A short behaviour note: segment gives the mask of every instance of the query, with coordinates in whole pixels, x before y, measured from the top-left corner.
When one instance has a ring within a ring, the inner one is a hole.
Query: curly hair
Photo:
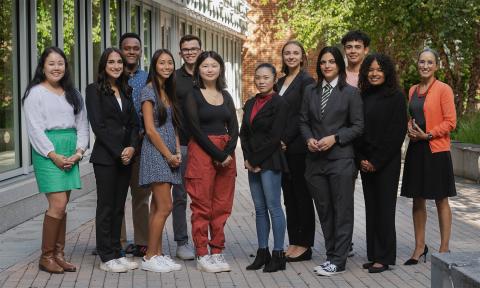
[[[358,86],[360,90],[362,96],[370,92],[373,88],[385,88],[389,91],[394,91],[399,90],[399,86],[396,71],[395,66],[393,62],[390,57],[384,54],[380,53],[374,53],[367,56],[362,63],[359,73],[359,77]],[[378,65],[381,67],[385,79],[384,83],[376,87],[370,84],[368,80],[368,76],[369,70],[373,61],[377,61]]]
[[[369,47],[370,42],[370,38],[369,37],[367,34],[360,30],[353,30],[348,32],[342,37],[341,41],[342,45],[344,45],[345,46],[347,42],[354,41],[362,41],[365,48]]]
[[[125,70],[126,62],[125,58],[121,52],[118,48],[111,47],[106,49],[105,49],[100,58],[98,68],[97,83],[98,87],[97,87],[99,95],[104,95],[114,96],[114,92],[111,87],[110,81],[107,81],[109,77],[105,71],[109,56],[113,53],[117,53],[121,57],[123,64],[123,71],[119,78],[117,78],[115,82],[120,91],[130,100],[132,89],[128,84],[128,77]]]

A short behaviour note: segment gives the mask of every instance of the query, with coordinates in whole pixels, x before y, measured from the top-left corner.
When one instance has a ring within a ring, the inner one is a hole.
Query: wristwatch
[[[74,154],[77,156],[79,156],[80,159],[79,160],[80,162],[83,158],[83,154],[78,152]]]
[[[340,139],[338,134],[335,134],[334,137],[336,143],[340,144]]]
[[[427,133],[427,141],[430,141],[433,137],[434,136],[430,133]]]

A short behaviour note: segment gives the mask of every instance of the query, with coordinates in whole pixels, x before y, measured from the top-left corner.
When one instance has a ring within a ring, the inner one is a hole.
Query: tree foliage
[[[4,0],[0,6],[0,27],[4,27],[0,31],[0,129],[12,126],[11,125],[11,116],[13,108],[13,83],[12,79],[13,73],[13,54],[14,48],[12,38],[13,40],[13,19],[12,10],[13,4],[11,0]]]
[[[371,49],[388,54],[396,61],[402,84],[406,88],[418,81],[415,64],[418,52],[427,46],[435,49],[440,53],[442,70],[439,74],[440,79],[450,84],[455,91],[457,111],[462,114],[480,102],[478,84],[480,77],[480,59],[478,55],[480,47],[480,2],[476,0],[349,0],[340,1],[312,0],[295,1],[279,0],[278,27],[283,31],[292,31],[298,40],[302,41],[307,48],[316,48],[318,44],[333,44],[338,43],[342,35],[351,29],[360,29],[369,34],[372,39]]]

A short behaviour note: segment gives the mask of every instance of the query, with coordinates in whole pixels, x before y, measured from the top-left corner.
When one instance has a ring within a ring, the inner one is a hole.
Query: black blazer
[[[106,165],[112,165],[121,164],[120,156],[124,148],[129,147],[137,148],[139,124],[135,109],[131,98],[127,98],[121,92],[122,110],[114,96],[110,95],[99,95],[97,89],[97,83],[92,83],[86,87],[86,105],[88,116],[91,126],[96,138],[90,159],[91,163]]]
[[[287,117],[288,121],[281,139],[287,146],[286,152],[289,154],[299,154],[307,152],[307,147],[299,129],[299,120],[304,88],[310,84],[315,83],[315,80],[305,71],[301,70],[290,84],[282,96],[281,96],[288,105],[288,113]],[[279,79],[277,83],[278,89],[281,89],[285,81],[287,76],[284,76]]]
[[[308,139],[313,138],[318,140],[326,136],[338,134],[339,139],[338,143],[334,144],[329,150],[320,152],[308,152],[307,157],[318,157],[325,158],[330,160],[348,158],[354,158],[353,140],[358,137],[363,133],[364,123],[362,99],[359,94],[358,89],[347,84],[341,91],[338,84],[333,89],[328,101],[323,116],[321,113],[321,87],[317,88],[317,84],[313,84],[306,87],[303,99],[300,118],[300,129],[306,143]]]
[[[241,144],[245,161],[248,160],[251,165],[255,167],[259,166],[262,169],[288,172],[288,167],[285,156],[281,148],[281,137],[285,127],[287,116],[287,106],[282,97],[276,94],[260,109],[250,123],[250,118],[256,99],[259,95],[251,98],[245,103],[243,110],[244,110],[240,135]]]
[[[372,91],[363,95],[365,127],[363,135],[355,141],[356,162],[359,164],[361,160],[367,160],[374,166],[377,171],[380,170],[394,158],[401,153],[401,147],[404,141],[407,130],[407,118],[406,97],[400,90],[392,91],[378,90]]]

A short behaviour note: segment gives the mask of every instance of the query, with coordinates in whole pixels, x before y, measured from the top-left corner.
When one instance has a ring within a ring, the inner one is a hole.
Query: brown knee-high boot
[[[43,225],[42,242],[42,254],[39,261],[39,269],[51,273],[60,274],[64,273],[64,269],[56,263],[54,256],[55,246],[57,239],[58,233],[62,219],[58,219],[50,216],[45,213]]]
[[[66,222],[67,216],[66,212],[64,216],[61,220],[55,247],[55,250],[54,257],[58,265],[62,267],[64,271],[69,272],[74,272],[76,271],[76,267],[71,263],[67,262],[64,257],[65,238],[66,236]]]

